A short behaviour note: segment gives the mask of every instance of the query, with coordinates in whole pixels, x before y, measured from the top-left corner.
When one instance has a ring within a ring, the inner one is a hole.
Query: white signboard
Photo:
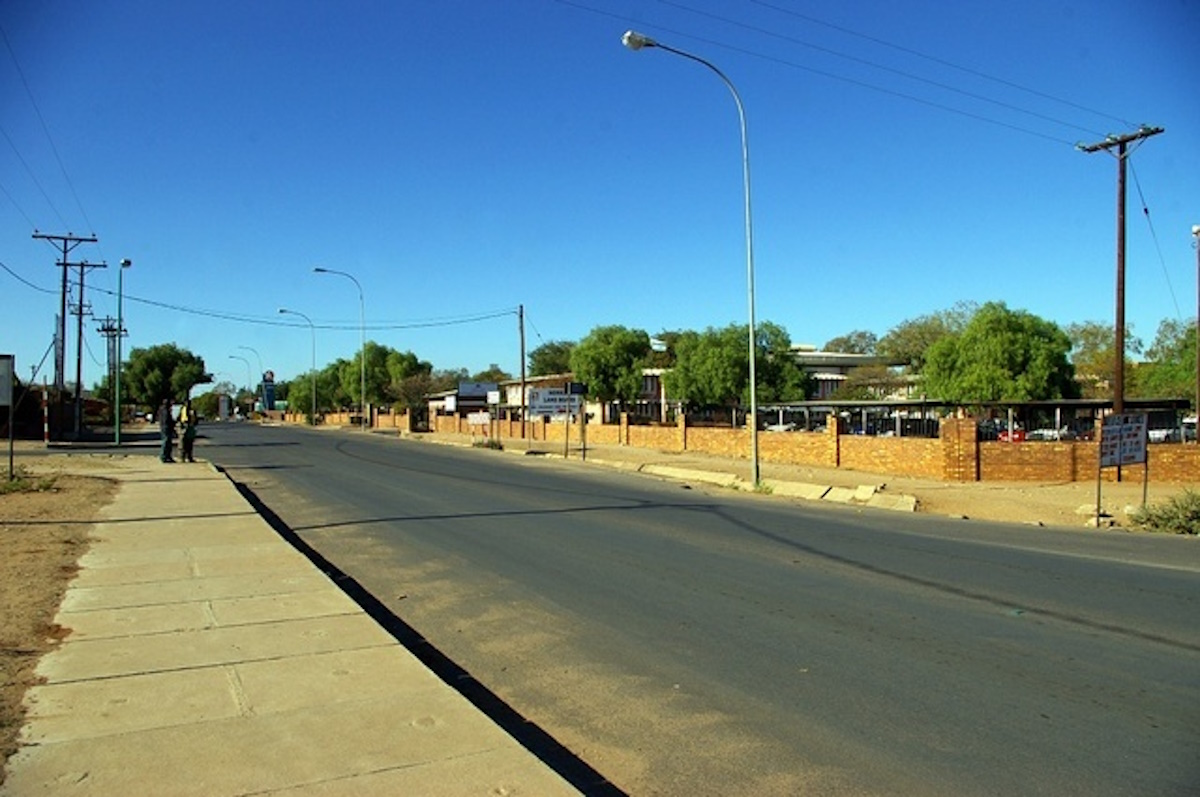
[[[547,415],[559,415],[569,413],[575,413],[579,411],[581,397],[577,395],[569,395],[561,388],[535,388],[529,390],[529,413],[534,416]]]
[[[0,355],[0,406],[10,407],[13,403],[13,386],[15,374],[15,360],[14,355]]]
[[[468,414],[468,424],[471,426],[489,426],[492,417],[488,411],[479,411],[477,412],[472,412]]]
[[[1103,419],[1100,446],[1100,467],[1117,467],[1132,464],[1145,463],[1147,458],[1147,417],[1145,413],[1111,414]]]

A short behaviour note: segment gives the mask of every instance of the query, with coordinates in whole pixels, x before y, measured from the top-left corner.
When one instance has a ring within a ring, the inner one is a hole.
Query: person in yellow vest
[[[190,399],[188,399],[181,410],[180,417],[180,422],[183,428],[181,448],[181,460],[185,462],[195,462],[193,452],[197,429],[198,418],[196,412],[192,406]]]

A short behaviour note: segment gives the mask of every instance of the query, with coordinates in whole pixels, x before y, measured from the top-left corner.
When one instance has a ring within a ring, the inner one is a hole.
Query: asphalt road
[[[696,489],[602,468],[483,450],[459,449],[361,433],[217,424],[205,426],[197,452],[228,470],[293,530],[472,675],[631,794],[1200,795],[1200,543],[1193,539],[1100,532],[1075,533],[800,504],[769,497]]]

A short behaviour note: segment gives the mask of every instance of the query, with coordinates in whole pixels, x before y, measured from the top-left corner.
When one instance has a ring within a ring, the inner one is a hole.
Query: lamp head
[[[1200,237],[1200,224],[1192,226],[1192,232],[1193,236]]]
[[[622,43],[628,48],[634,51],[640,50],[645,47],[654,47],[657,43],[649,37],[632,30],[627,30],[622,37]]]
[[[313,272],[318,273],[326,273],[329,271],[325,268],[321,267],[318,266],[313,268]]]
[[[120,268],[127,268],[132,265],[132,261],[128,258],[120,260]]]

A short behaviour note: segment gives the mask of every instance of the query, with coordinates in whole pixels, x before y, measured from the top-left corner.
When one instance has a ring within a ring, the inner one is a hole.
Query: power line
[[[979,94],[909,72],[845,53],[820,45],[770,30],[701,10],[691,8],[682,3],[671,0],[659,0],[660,3],[727,24],[807,48],[855,63],[863,65],[960,95],[965,97],[1056,124],[1096,135],[1104,135],[1095,130]]]
[[[31,89],[21,68],[15,52],[12,47],[3,26],[0,26],[0,36],[3,40],[13,62],[14,66],[36,115],[56,161],[69,188],[77,206],[89,230],[94,230],[64,163]]]
[[[712,39],[653,23],[648,23],[657,29],[690,40],[732,52],[806,72],[822,77],[909,101],[945,112],[1067,146],[1075,146],[1075,142],[980,114],[916,96],[911,94],[802,64]],[[553,0],[559,4],[629,23],[628,17],[589,6],[575,0]]]
[[[1117,122],[1126,127],[1135,127],[1133,123],[1121,118],[1036,89],[1032,88],[965,66],[841,26],[786,8],[781,7],[765,0],[750,0],[755,4],[880,45],[980,78],[1101,117]]]
[[[1158,237],[1151,218],[1149,209],[1144,196],[1136,171],[1133,167],[1133,161],[1129,160],[1129,165],[1131,174],[1141,203],[1144,216],[1150,232],[1167,285],[1168,291],[1175,309],[1177,319],[1182,321],[1182,314],[1172,285]]]

